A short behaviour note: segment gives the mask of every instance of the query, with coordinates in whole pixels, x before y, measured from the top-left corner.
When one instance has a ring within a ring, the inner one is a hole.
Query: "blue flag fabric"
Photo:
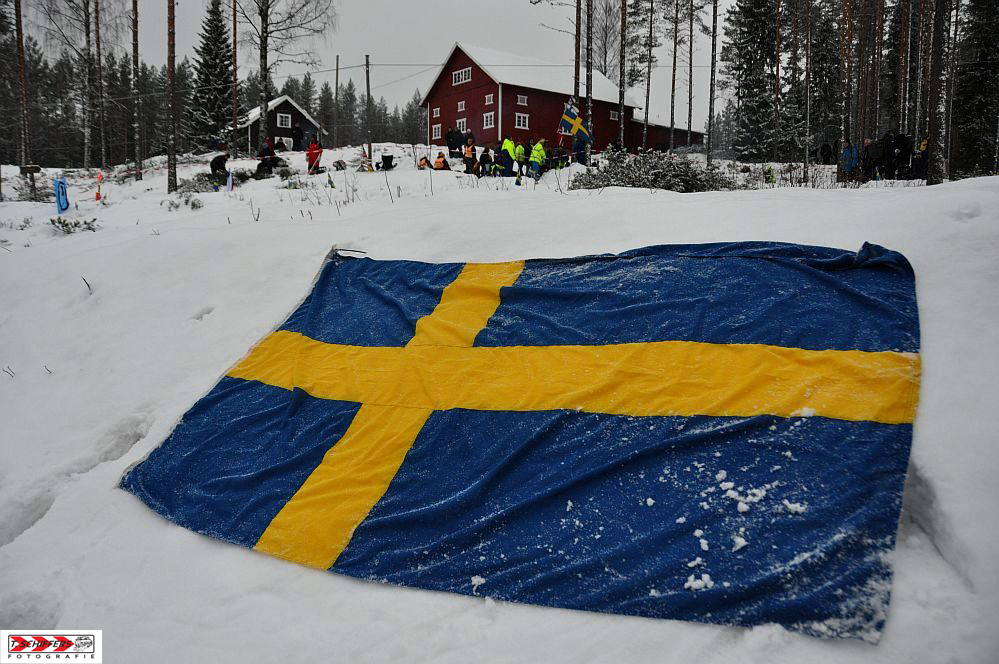
[[[858,253],[774,242],[649,247],[617,255],[493,264],[436,264],[332,257],[304,302],[186,414],[163,444],[125,474],[121,485],[163,516],[194,531],[298,562],[363,579],[548,606],[733,625],[775,623],[816,636],[878,640],[888,608],[894,543],[918,393],[919,335],[913,271],[903,255],[867,243]]]
[[[591,142],[592,138],[583,121],[579,116],[575,106],[575,100],[571,98],[566,105],[564,112],[559,125],[559,132],[581,138],[587,143]]]

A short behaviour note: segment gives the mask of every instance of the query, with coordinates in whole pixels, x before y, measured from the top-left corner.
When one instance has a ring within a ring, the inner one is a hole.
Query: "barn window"
[[[485,97],[484,105],[492,105],[494,102],[494,95],[492,94],[486,94]]]
[[[456,128],[461,132],[465,132],[467,127],[466,118],[461,118],[456,121]]]
[[[618,111],[612,111],[614,110],[610,111],[610,120],[614,120],[615,121],[619,119],[619,115]]]
[[[458,85],[471,80],[471,66],[463,69],[452,72],[452,85]]]
[[[277,126],[280,128],[291,128],[291,114],[277,113]]]
[[[432,117],[440,117],[440,108],[438,107],[434,107],[432,111]]]
[[[527,99],[527,95],[517,95],[517,105],[524,105],[526,106],[528,102]]]
[[[495,113],[491,111],[483,114],[483,129],[487,129],[495,127]]]
[[[515,113],[515,129],[529,129],[529,115],[525,113]]]
[[[465,101],[463,100],[458,102],[457,103],[457,111],[460,112],[465,111]]]
[[[441,139],[441,131],[442,127],[441,124],[434,124],[432,127],[432,134],[431,139]]]

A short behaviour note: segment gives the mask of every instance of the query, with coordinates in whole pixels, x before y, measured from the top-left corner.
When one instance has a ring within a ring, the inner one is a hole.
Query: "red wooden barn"
[[[546,62],[512,54],[456,42],[422,101],[428,111],[427,143],[441,145],[449,128],[470,129],[479,145],[499,144],[506,133],[516,140],[525,141],[532,138],[547,138],[550,145],[559,143],[558,127],[566,103],[573,91],[573,66]],[[603,75],[593,71],[593,125],[594,149],[601,150],[617,140],[620,121],[625,122],[625,147],[633,152],[642,146],[643,113],[636,98],[626,93],[624,119],[619,118],[618,87]],[[662,150],[668,148],[670,127],[650,120],[647,147]],[[673,129],[675,146],[687,145],[687,129]],[[585,118],[585,72],[581,72],[580,115]],[[703,143],[703,132],[691,132],[691,144]],[[572,138],[562,137],[562,146],[571,147]]]

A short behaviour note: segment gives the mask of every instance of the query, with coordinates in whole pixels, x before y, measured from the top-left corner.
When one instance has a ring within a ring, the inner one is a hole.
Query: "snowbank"
[[[205,206],[170,208],[162,168],[155,161],[143,182],[104,185],[106,206],[95,203],[92,180],[72,177],[73,217],[98,219],[99,231],[63,235],[47,224],[54,211],[46,204],[0,203],[0,367],[9,370],[0,376],[0,627],[103,629],[109,661],[258,661],[290,655],[296,661],[657,661],[748,662],[993,661],[999,646],[994,617],[999,613],[999,521],[992,512],[999,493],[999,410],[994,407],[992,380],[999,374],[999,297],[999,178],[968,180],[933,188],[754,191],[689,195],[621,189],[566,192],[566,172],[520,188],[508,180],[475,180],[458,174],[419,172],[398,150],[399,169],[386,173],[336,173],[332,191],[325,176],[302,177],[305,189],[289,190],[278,178],[247,184],[234,193],[196,194]],[[365,583],[292,565],[199,536],[165,522],[115,486],[124,469],[160,443],[180,415],[300,300],[330,246],[359,249],[374,257],[443,261],[488,261],[620,251],[653,243],[772,240],[853,248],[868,240],[906,253],[916,269],[923,339],[923,389],[895,565],[894,597],[881,645],[819,641],[769,626],[749,630],[548,609]],[[181,178],[205,168],[203,164],[182,165]]]

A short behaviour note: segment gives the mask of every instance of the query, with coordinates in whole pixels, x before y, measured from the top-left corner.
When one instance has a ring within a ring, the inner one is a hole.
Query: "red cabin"
[[[560,143],[568,149],[573,142],[570,136],[559,136],[558,128],[566,103],[573,91],[573,66],[540,61],[513,54],[456,42],[423,100],[428,112],[427,143],[442,145],[448,128],[471,129],[478,145],[497,145],[507,133],[517,142],[544,137],[552,146]],[[625,148],[635,151],[642,146],[643,112],[632,95],[625,93],[625,118],[619,118],[618,87],[603,75],[593,71],[593,133],[595,150],[602,150],[617,140],[620,122],[625,121]],[[687,145],[687,129],[674,129],[650,120],[647,147],[663,150],[669,148],[669,132],[674,131],[674,146]],[[585,74],[581,74],[581,98],[578,102],[580,115],[585,118]],[[703,144],[703,132],[690,132],[691,144]]]

